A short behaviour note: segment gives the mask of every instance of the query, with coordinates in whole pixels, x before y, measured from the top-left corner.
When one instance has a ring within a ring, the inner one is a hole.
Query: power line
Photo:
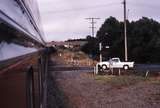
[[[52,13],[56,14],[57,13],[63,13],[72,12],[76,11],[74,12],[79,11],[88,10],[92,9],[93,11],[93,9],[106,8],[117,5],[119,5],[123,2],[113,2],[111,3],[106,4],[102,4],[91,6],[82,7],[76,8],[67,9],[59,10],[51,11],[53,10],[49,11],[46,12],[48,13]],[[159,9],[159,5],[156,5],[144,3],[138,3],[137,1],[137,3],[130,1],[126,2],[129,4],[127,5],[137,6],[138,7],[142,7],[143,5],[143,7],[155,9]]]
[[[96,27],[95,26],[95,22],[96,24],[95,20],[101,19],[99,18],[86,18],[87,20],[91,20],[91,25],[93,26],[90,27],[92,31],[92,37],[94,37],[94,33],[96,33],[94,31]]]
[[[128,2],[128,5],[130,5],[138,7],[148,8],[155,9],[159,9],[159,5],[156,5],[144,3],[140,3],[136,2],[138,3],[132,2]]]
[[[53,11],[48,11],[48,13],[64,13],[69,12],[80,11],[92,9],[100,8],[104,8],[116,5],[120,5],[122,3],[118,2],[113,3],[103,4],[98,5],[85,7],[76,8],[72,9],[74,8],[70,9],[59,10]]]

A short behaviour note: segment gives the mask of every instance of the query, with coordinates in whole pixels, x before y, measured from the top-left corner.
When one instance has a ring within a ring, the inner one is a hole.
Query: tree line
[[[142,18],[136,21],[130,21],[132,22],[127,21],[127,31],[128,51],[128,55],[129,61],[134,61],[137,63],[160,63],[160,24],[159,22],[152,19],[146,17],[142,17]],[[103,46],[109,46],[111,48],[107,49],[104,47],[103,48],[102,53],[105,60],[106,60],[113,57],[118,57],[124,60],[124,22],[119,21],[115,18],[114,17],[110,17],[108,18],[107,18],[98,31],[96,37],[87,36],[86,40],[87,38],[88,43],[82,47],[82,51],[83,51],[88,54],[92,57],[94,58],[98,58],[99,53],[100,53],[98,49],[99,45],[99,44],[101,41]]]

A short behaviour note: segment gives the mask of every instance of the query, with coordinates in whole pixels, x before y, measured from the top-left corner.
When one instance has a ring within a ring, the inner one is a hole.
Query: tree
[[[93,58],[97,55],[98,55],[98,44],[97,46],[98,42],[97,44],[97,39],[93,37],[89,36],[87,36],[87,42],[88,40],[87,44],[84,45],[81,49],[82,51],[88,54]]]
[[[142,18],[136,21],[132,21],[132,22],[127,21],[127,26],[128,46],[128,50],[129,60],[132,60],[138,63],[159,63],[160,61],[160,23],[152,19],[150,19],[146,17],[142,17]],[[119,22],[116,18],[112,17],[107,18],[104,23],[102,25],[98,31],[97,34],[96,38],[92,39],[91,37],[86,38],[88,39],[88,43],[84,48],[83,50],[87,53],[89,54],[93,54],[93,53],[98,55],[98,45],[101,41],[103,46],[108,46],[109,44],[110,48],[103,51],[104,54],[103,54],[105,58],[115,57],[119,57],[124,60],[124,25],[123,27],[124,23],[123,22]]]
[[[123,49],[124,51],[123,45],[122,43],[124,38],[123,38],[122,34],[123,32],[122,25],[116,18],[112,17],[111,17],[107,19],[106,19],[104,23],[100,29],[97,33],[97,38],[99,41],[100,43],[101,41],[103,46],[108,46],[109,44],[110,48],[109,50],[108,48],[108,53],[105,54],[107,55],[103,55],[108,58],[113,57],[118,57],[123,58]]]

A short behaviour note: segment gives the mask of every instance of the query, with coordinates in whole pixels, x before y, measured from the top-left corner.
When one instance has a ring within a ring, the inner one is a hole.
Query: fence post
[[[148,78],[149,70],[147,70],[145,76],[146,78],[147,76]]]
[[[98,75],[99,73],[99,68],[97,63],[95,69],[95,74]]]
[[[119,67],[118,71],[119,73],[119,77],[121,74],[121,69]]]
[[[114,72],[113,68],[111,68],[111,69],[111,73],[113,76]]]

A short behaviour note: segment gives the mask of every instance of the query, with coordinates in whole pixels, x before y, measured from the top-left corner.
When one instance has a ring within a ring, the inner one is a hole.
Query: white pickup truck
[[[97,64],[98,66],[99,67],[103,69],[104,70],[108,69],[109,68],[122,68],[126,70],[130,68],[133,68],[134,66],[134,62],[121,62],[119,58],[113,58],[108,61],[101,62]]]

